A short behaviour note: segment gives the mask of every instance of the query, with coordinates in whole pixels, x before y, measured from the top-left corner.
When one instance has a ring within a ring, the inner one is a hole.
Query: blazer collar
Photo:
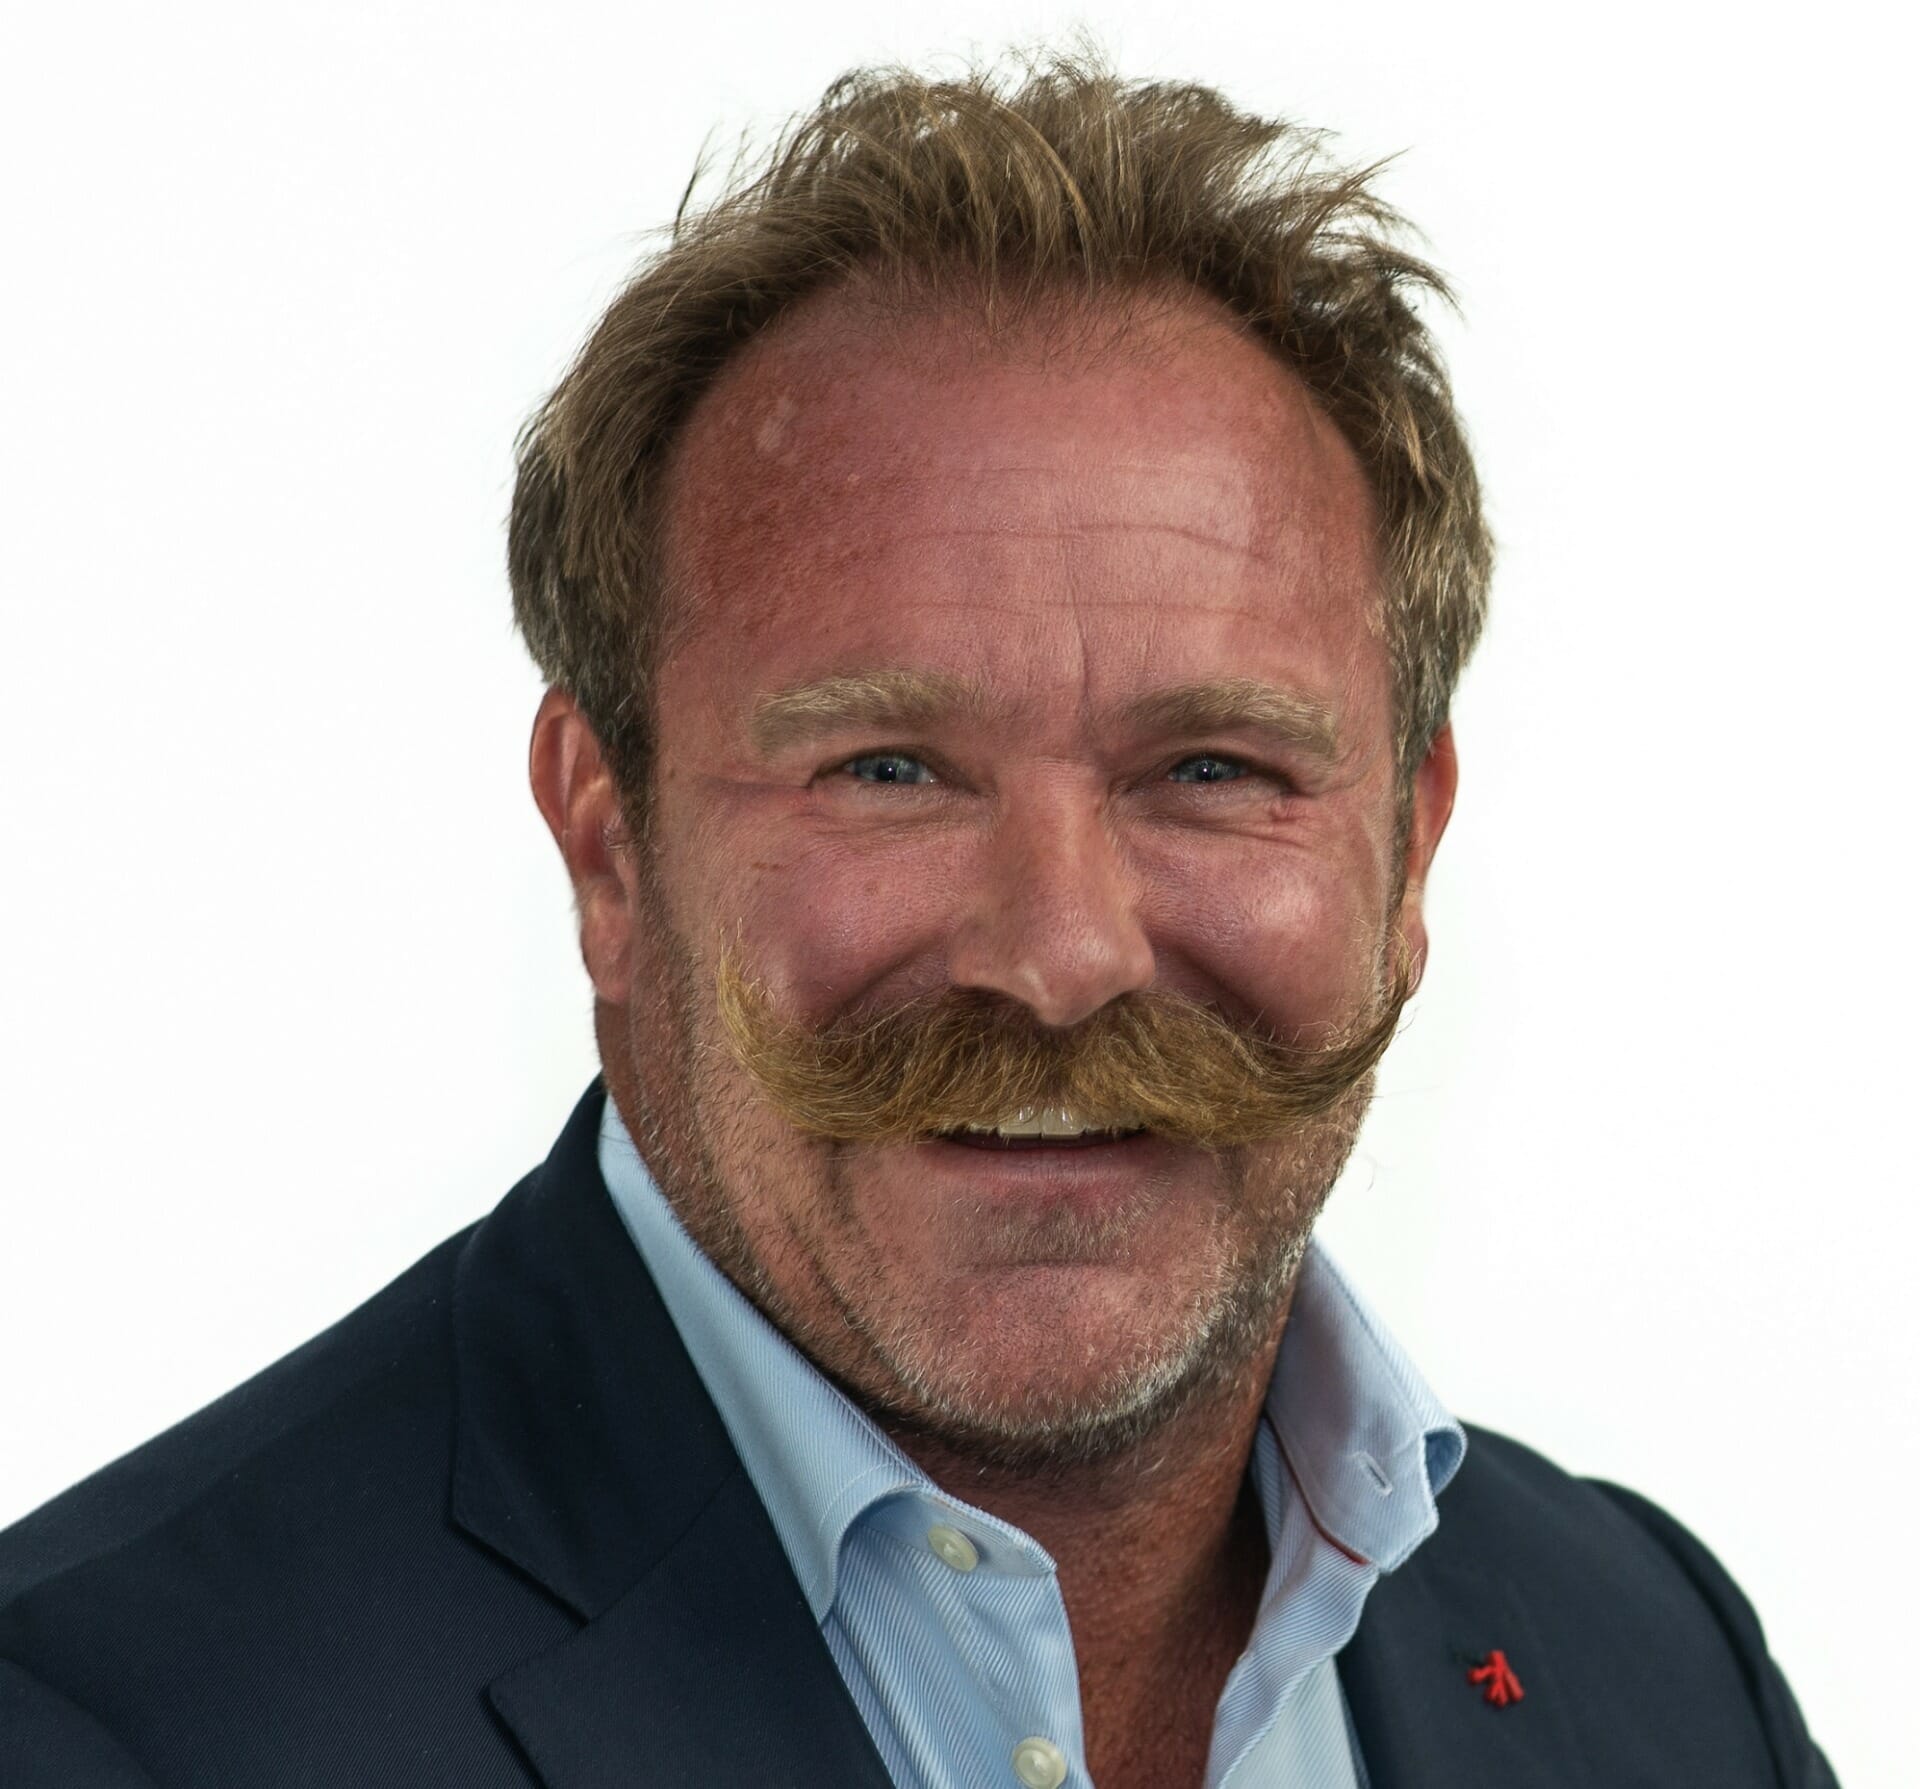
[[[595,1157],[605,1087],[597,1079],[580,1101],[548,1158],[473,1232],[456,1270],[453,1299],[457,1421],[450,1512],[455,1523],[569,1607],[586,1625],[558,1647],[513,1669],[489,1687],[491,1700],[550,1789],[588,1789],[636,1780],[693,1781],[726,1776],[759,1784],[884,1789],[888,1778],[751,1483],[607,1194]]]

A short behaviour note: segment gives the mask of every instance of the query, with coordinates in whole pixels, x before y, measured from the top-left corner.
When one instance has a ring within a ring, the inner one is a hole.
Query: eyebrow
[[[1005,720],[1005,711],[983,685],[949,673],[892,669],[835,676],[764,695],[754,704],[749,736],[758,752],[768,756],[812,737],[846,729],[918,728],[946,719],[985,727]],[[1135,730],[1182,734],[1230,730],[1257,731],[1331,763],[1339,757],[1337,718],[1332,708],[1317,698],[1254,678],[1195,681],[1151,691],[1127,705],[1120,718]]]
[[[754,706],[749,731],[756,749],[767,756],[813,736],[851,728],[922,727],[945,717],[984,724],[998,718],[998,708],[981,685],[949,673],[896,669],[835,676],[765,695]]]
[[[1316,757],[1333,763],[1341,755],[1337,716],[1330,704],[1304,693],[1248,677],[1174,685],[1145,694],[1127,707],[1124,718],[1137,729],[1179,734],[1232,730],[1257,730]]]

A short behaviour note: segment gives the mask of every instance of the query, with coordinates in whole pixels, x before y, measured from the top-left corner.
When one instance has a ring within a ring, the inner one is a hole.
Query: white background
[[[1434,964],[1323,1232],[1456,1411],[1666,1503],[1743,1583],[1845,1784],[1909,1782],[1916,1621],[1911,1044],[1912,562],[1911,177],[1897,49],[1861,9],[1469,3],[1054,7],[886,0],[779,8],[330,3],[324,6],[39,7],[0,59],[4,232],[0,724],[0,1523],[304,1340],[492,1202],[541,1155],[596,1065],[564,876],[524,788],[524,745],[539,686],[511,631],[502,559],[512,435],[675,204],[697,150],[803,106],[848,65],[949,55],[1086,22],[1128,71],[1209,79],[1246,104],[1333,128],[1356,159],[1406,151],[1387,180],[1458,284],[1467,321],[1442,324],[1504,548],[1491,630],[1455,707],[1464,781],[1433,889]]]

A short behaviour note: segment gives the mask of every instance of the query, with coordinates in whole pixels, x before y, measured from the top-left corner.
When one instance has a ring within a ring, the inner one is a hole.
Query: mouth
[[[1062,1108],[1027,1108],[993,1125],[966,1125],[936,1134],[938,1141],[972,1149],[991,1151],[1082,1150],[1122,1144],[1147,1135],[1145,1127],[1095,1127],[1083,1125],[1072,1113]]]

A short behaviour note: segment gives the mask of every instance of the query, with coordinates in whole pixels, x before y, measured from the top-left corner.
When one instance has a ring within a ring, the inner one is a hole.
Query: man
[[[1017,87],[874,74],[839,83],[757,177],[692,219],[614,305],[523,440],[510,543],[516,614],[550,685],[533,729],[532,789],[572,877],[604,1068],[548,1157],[498,1208],[313,1343],[0,1538],[0,1754],[9,1784],[620,1784],[1234,1785],[1830,1784],[1742,1594],[1698,1542],[1654,1506],[1452,1419],[1312,1236],[1427,948],[1421,897],[1456,789],[1449,697],[1480,629],[1490,557],[1471,460],[1411,294],[1438,289],[1363,178],[1325,166],[1308,139],[1192,87],[1134,87],[1062,58]]]

